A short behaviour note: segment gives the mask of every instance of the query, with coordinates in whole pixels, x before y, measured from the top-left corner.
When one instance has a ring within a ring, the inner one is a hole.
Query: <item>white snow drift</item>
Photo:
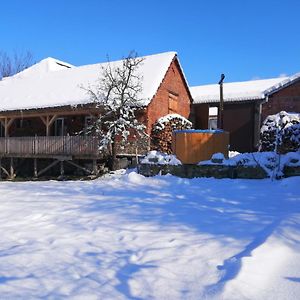
[[[299,177],[280,181],[260,180],[247,180],[183,179],[170,176],[146,178],[133,172],[128,174],[110,176],[96,181],[72,182],[30,182],[22,183],[0,182],[0,294],[2,299],[31,299],[35,298],[60,299],[253,299],[297,299],[300,294],[300,201]]]

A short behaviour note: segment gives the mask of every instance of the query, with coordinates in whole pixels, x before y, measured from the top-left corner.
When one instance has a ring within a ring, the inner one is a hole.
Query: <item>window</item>
[[[217,128],[217,117],[209,117],[208,124],[208,128],[211,130],[216,130]]]
[[[218,117],[218,107],[209,107],[209,114],[208,125],[208,129],[213,130],[217,129]]]
[[[178,111],[178,95],[174,93],[170,92],[169,93],[169,98],[168,107],[169,113],[177,113]]]

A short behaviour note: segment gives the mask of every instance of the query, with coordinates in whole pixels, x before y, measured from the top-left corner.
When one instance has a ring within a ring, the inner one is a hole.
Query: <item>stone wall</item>
[[[233,179],[237,178],[252,179],[260,179],[267,178],[267,174],[264,169],[259,166],[252,167],[242,166],[211,165],[166,165],[144,164],[139,165],[139,173],[143,175],[148,177],[150,176],[171,174],[172,175],[184,178],[209,177],[220,178],[229,178]]]

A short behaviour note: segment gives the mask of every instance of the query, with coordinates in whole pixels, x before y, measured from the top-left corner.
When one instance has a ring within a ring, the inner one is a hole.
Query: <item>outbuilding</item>
[[[277,113],[283,110],[290,112],[300,112],[300,73],[290,77],[282,77],[269,79],[255,80],[241,82],[223,83],[224,107],[223,129],[230,133],[230,149],[242,152],[248,152],[256,150],[258,146],[261,123],[268,115]],[[220,101],[220,90],[218,84],[190,87],[193,98],[194,121],[196,128],[203,129],[202,123],[204,111],[207,110],[208,119],[207,126],[210,129],[215,129],[218,109]]]

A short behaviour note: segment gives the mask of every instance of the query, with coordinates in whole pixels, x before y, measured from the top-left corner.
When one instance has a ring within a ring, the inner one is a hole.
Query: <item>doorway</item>
[[[65,134],[65,125],[64,118],[58,118],[55,120],[54,127],[54,136],[64,136]]]

